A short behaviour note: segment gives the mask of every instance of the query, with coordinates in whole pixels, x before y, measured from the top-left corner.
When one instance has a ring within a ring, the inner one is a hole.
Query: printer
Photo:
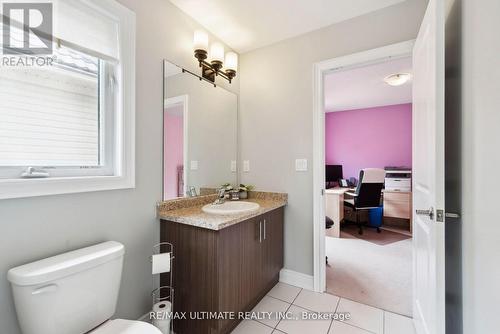
[[[385,167],[385,173],[386,171],[385,180],[385,190],[392,191],[410,192],[412,187],[412,171],[410,167]]]

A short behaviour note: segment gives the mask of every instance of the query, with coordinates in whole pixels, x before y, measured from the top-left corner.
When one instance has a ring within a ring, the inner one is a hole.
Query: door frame
[[[323,293],[326,289],[326,265],[325,258],[326,254],[325,245],[325,205],[324,201],[325,179],[325,123],[324,100],[324,76],[333,72],[379,63],[385,60],[412,57],[414,42],[414,39],[369,50],[344,56],[334,58],[313,64],[313,208],[314,240],[313,244],[314,262],[314,271],[313,275],[314,291]]]
[[[188,128],[188,112],[189,108],[188,107],[189,98],[187,94],[181,95],[164,99],[163,109],[162,130],[163,128],[162,147],[162,176],[162,199],[165,200],[165,163],[165,149],[164,145],[165,141],[165,117],[166,109],[173,106],[182,105],[183,109],[183,165],[184,163],[183,174],[184,184],[183,189],[184,197],[187,193],[187,188],[188,152]]]

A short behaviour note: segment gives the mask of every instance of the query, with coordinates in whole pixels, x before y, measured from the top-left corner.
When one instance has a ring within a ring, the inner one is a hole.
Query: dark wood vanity
[[[173,262],[174,312],[186,312],[187,320],[179,319],[173,320],[175,334],[221,334],[230,333],[241,320],[236,313],[251,311],[260,300],[278,281],[280,271],[283,267],[283,242],[284,208],[280,207],[219,230],[214,230],[161,219],[161,241],[173,244],[175,258]],[[235,312],[235,319],[221,319],[197,320],[189,319],[195,312]],[[168,282],[166,274],[161,275],[162,284]]]

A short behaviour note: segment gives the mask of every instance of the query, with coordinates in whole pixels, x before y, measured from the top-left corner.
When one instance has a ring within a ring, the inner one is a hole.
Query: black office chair
[[[344,199],[344,203],[345,207],[351,208],[354,212],[356,216],[356,220],[355,224],[359,227],[359,234],[363,234],[363,226],[360,221],[359,216],[359,211],[372,209],[380,206],[382,190],[384,186],[385,176],[385,170],[374,168],[367,168],[360,171],[359,182],[355,191],[356,192],[347,192],[345,193],[353,198],[348,199]],[[381,231],[379,227],[377,227],[377,232],[380,233]]]

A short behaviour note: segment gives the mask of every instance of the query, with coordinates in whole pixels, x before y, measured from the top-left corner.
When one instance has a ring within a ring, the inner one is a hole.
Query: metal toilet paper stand
[[[159,302],[168,301],[171,305],[171,313],[174,309],[174,300],[173,277],[173,259],[175,258],[173,254],[173,246],[171,243],[163,242],[157,244],[153,246],[153,255],[155,254],[170,253],[170,271],[163,272],[160,274],[168,274],[168,285],[161,285],[161,277],[158,283],[158,288],[156,288],[151,292],[152,300],[152,307]],[[170,324],[171,333],[173,330],[173,320],[172,318]],[[153,287],[157,286],[155,283],[155,274],[153,274]],[[149,257],[152,263],[153,256]]]

